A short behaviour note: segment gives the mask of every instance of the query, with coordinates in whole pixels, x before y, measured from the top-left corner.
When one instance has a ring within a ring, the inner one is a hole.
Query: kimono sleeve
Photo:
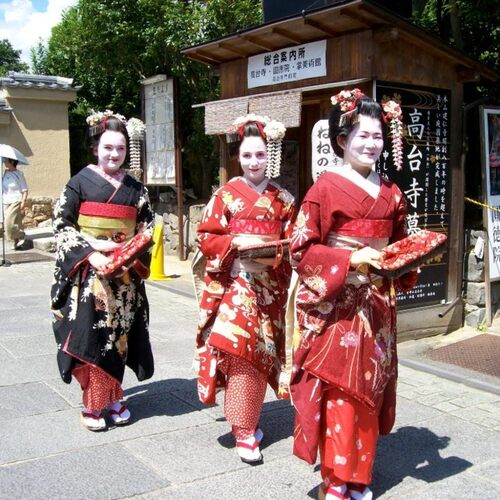
[[[231,248],[232,238],[229,227],[229,213],[221,197],[216,193],[211,199],[207,205],[198,228],[198,241],[200,249],[207,260],[206,270],[210,272],[218,272],[228,270],[231,266],[236,255],[236,250]]]
[[[332,221],[333,214],[330,208],[332,204],[325,200],[325,196],[334,196],[334,193],[328,192],[323,193],[316,183],[311,189],[305,199],[298,214],[292,234],[291,253],[293,259],[297,264],[296,268],[301,281],[301,290],[299,290],[299,298],[310,304],[333,300],[343,288],[350,266],[351,249],[332,248],[327,245],[328,229],[331,225],[328,221]]]
[[[393,225],[393,234],[390,241],[392,243],[401,240],[407,236],[407,224],[406,220],[407,212],[407,203],[405,197],[397,187],[395,195],[397,207],[395,213]],[[395,286],[402,291],[409,291],[414,287],[417,281],[417,271],[413,270],[395,279]]]
[[[77,222],[81,200],[77,190],[77,186],[73,186],[70,181],[61,194],[54,211],[54,217],[53,226],[56,243],[56,267],[59,267],[65,275],[70,276],[77,271],[79,266],[86,261],[89,255],[95,251],[86,240],[79,230]]]
[[[151,207],[147,189],[141,184],[139,199],[137,205],[137,211],[138,211],[136,227],[136,233],[147,230],[152,231],[154,227],[154,215]],[[146,279],[150,276],[150,266],[152,255],[150,250],[142,255],[134,262],[133,267],[136,272],[141,278]]]

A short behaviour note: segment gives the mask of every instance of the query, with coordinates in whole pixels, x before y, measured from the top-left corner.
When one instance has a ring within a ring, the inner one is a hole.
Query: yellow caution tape
[[[489,209],[493,211],[500,212],[500,208],[489,205],[478,201],[468,197],[464,197],[465,201],[482,207],[485,208]]]

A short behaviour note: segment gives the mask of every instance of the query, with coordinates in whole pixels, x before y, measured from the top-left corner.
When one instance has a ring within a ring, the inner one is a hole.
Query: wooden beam
[[[360,13],[359,9],[353,9],[355,8],[349,9],[345,8],[340,10],[340,15],[342,15],[350,18],[361,24],[364,28],[371,28],[371,27],[366,20]]]
[[[457,82],[461,83],[470,82],[475,82],[480,81],[481,77],[480,73],[472,69],[461,66],[457,66]]]
[[[272,32],[277,34],[299,45],[304,43],[304,40],[300,37],[294,34],[291,34],[287,31],[283,29],[278,27],[274,27],[273,29],[272,27]]]
[[[246,58],[249,54],[246,52],[233,46],[234,45],[227,42],[221,42],[217,44],[219,45],[218,46],[223,49],[234,53],[241,57]]]
[[[273,51],[276,49],[275,48],[269,45],[263,43],[259,40],[255,40],[255,39],[249,36],[244,36],[244,34],[241,38],[258,47],[267,51]]]
[[[213,58],[211,54],[209,55],[202,49],[198,49],[193,53],[198,57],[203,59],[211,64],[220,64],[221,60]]]
[[[308,25],[327,35],[331,37],[339,36],[339,32],[333,30],[319,22],[314,19],[311,19],[305,16],[303,16],[303,20],[304,24]]]

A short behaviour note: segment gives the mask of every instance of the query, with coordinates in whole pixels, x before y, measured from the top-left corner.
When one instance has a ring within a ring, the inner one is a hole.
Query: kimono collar
[[[366,178],[353,169],[349,166],[345,166],[337,168],[336,173],[348,179],[362,189],[372,197],[376,199],[380,192],[380,188],[381,182],[379,174],[372,170]]]
[[[262,182],[257,185],[256,185],[242,176],[241,179],[250,187],[256,191],[260,194],[262,194],[266,187],[269,182],[269,178],[265,178]]]

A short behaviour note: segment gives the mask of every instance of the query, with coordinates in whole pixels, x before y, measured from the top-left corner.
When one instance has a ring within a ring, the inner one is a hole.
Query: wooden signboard
[[[408,212],[407,221],[410,234],[422,229],[448,233],[450,214],[451,177],[450,173],[450,90],[444,89],[412,86],[395,83],[377,81],[376,86],[376,98],[379,102],[385,95],[400,102],[404,115],[404,163],[402,171],[396,171],[392,159],[390,138],[386,138],[385,146],[378,167],[379,173],[395,182],[404,194],[408,203]],[[408,293],[399,293],[398,303],[402,308],[445,303],[447,295],[448,254],[445,253],[422,267],[416,287]]]

